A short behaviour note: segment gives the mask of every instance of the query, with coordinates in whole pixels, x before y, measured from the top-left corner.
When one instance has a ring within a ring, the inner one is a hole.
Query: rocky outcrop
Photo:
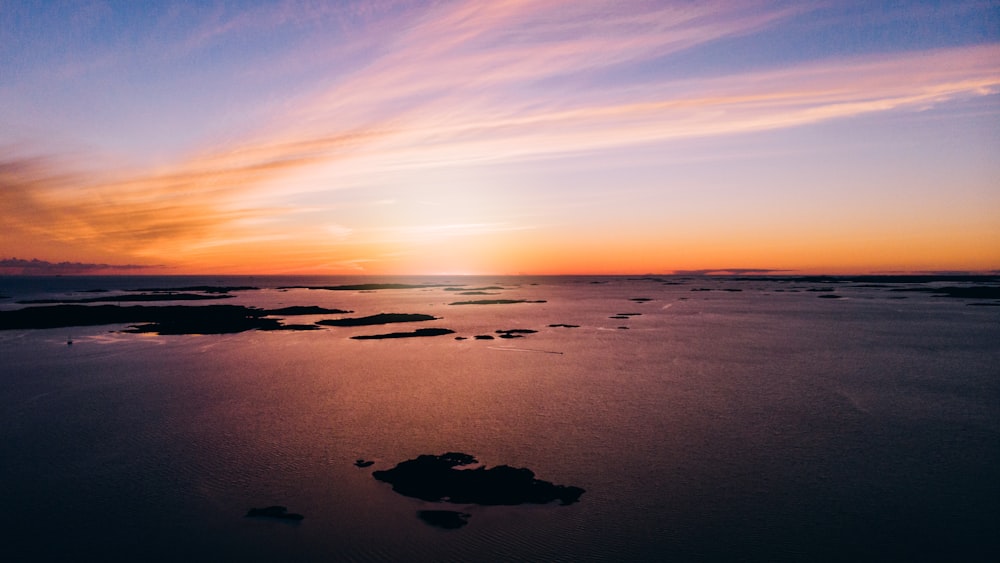
[[[427,501],[446,501],[451,503],[493,505],[543,504],[558,501],[564,505],[575,503],[585,491],[580,487],[560,485],[537,479],[531,470],[502,465],[487,469],[486,467],[466,468],[478,462],[473,456],[458,452],[451,452],[440,455],[421,455],[414,459],[401,462],[390,470],[373,471],[373,478],[389,483],[397,493]]]
[[[245,517],[258,517],[278,519],[294,521],[300,521],[304,519],[304,516],[300,514],[288,512],[286,507],[282,506],[270,506],[263,508],[252,508],[246,513]]]

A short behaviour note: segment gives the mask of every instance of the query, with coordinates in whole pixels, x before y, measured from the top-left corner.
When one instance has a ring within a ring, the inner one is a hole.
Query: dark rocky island
[[[369,467],[374,464],[374,461],[368,460],[362,458],[358,458],[354,463],[355,467],[364,468]]]
[[[29,329],[131,323],[151,323],[131,330],[135,332],[160,332],[159,328],[171,334],[191,333],[210,334],[237,332],[258,328],[271,329],[280,328],[281,324],[275,319],[263,319],[264,311],[240,306],[218,305],[192,307],[184,306],[133,306],[123,307],[112,305],[89,306],[85,305],[58,305],[42,307],[31,307],[10,311],[0,311],[0,329]]]
[[[332,309],[315,306],[291,306],[287,307],[267,310],[267,314],[276,316],[291,315],[305,315],[328,314],[349,314],[354,312],[350,310]]]
[[[966,287],[960,286],[932,287],[908,288],[894,288],[889,290],[893,292],[917,292],[930,293],[934,296],[959,298],[968,299],[1000,299],[1000,286],[992,286],[982,285],[980,286],[970,286]]]
[[[143,293],[141,294],[107,295],[96,297],[73,299],[46,299],[17,301],[21,304],[42,304],[77,303],[124,302],[182,301],[205,300],[215,300],[233,297],[226,294],[210,295],[187,293],[155,293],[149,294]]]
[[[286,507],[282,506],[270,506],[263,508],[250,508],[244,517],[258,517],[278,519],[293,521],[300,521],[304,519],[304,515],[288,512]]]
[[[466,513],[448,510],[421,510],[417,513],[419,518],[428,524],[437,527],[447,529],[457,529],[466,525],[471,515]]]
[[[364,317],[360,317],[340,319],[332,319],[317,321],[318,325],[345,327],[365,326],[407,322],[416,322],[432,320],[438,320],[434,316],[423,314],[387,313],[381,313]]]
[[[351,338],[357,340],[388,339],[415,337],[426,337],[453,334],[454,330],[443,328],[423,328],[410,332],[396,332],[383,334],[369,335],[362,335],[352,336]]]
[[[228,293],[234,291],[244,291],[259,290],[259,287],[249,286],[217,286],[202,285],[198,286],[190,286],[170,288],[142,288],[134,290],[126,290],[128,291],[151,292],[161,292],[196,291],[206,293]]]
[[[531,470],[502,465],[491,468],[482,467],[457,469],[478,463],[473,456],[458,452],[450,452],[440,455],[421,455],[414,459],[401,462],[392,469],[373,471],[374,478],[392,485],[393,490],[402,495],[433,502],[444,501],[461,504],[499,505],[542,504],[558,501],[564,505],[575,503],[585,491],[580,487],[559,485],[537,479]]]
[[[167,335],[186,334],[214,334],[235,333],[251,330],[300,330],[315,329],[310,325],[284,325],[277,319],[265,317],[272,314],[293,315],[295,310],[266,310],[234,305],[187,306],[183,305],[149,306],[138,305],[132,306],[66,304],[62,305],[31,307],[9,311],[0,311],[0,330],[60,328],[65,327],[144,323],[134,326],[125,332],[156,333]],[[303,308],[300,314],[312,314],[312,308]]]
[[[569,324],[562,323],[558,323],[556,324],[552,324],[548,325],[548,327],[553,328],[579,328],[580,326],[581,325]]]
[[[537,332],[536,330],[528,329],[508,329],[506,330],[498,330],[494,331],[499,335],[500,338],[507,339],[516,338],[520,338],[527,334],[532,334]]]
[[[525,300],[494,299],[492,300],[478,300],[454,302],[448,304],[451,305],[487,305],[506,304],[529,303],[547,303],[543,300],[534,300],[536,301]]]
[[[365,291],[384,290],[407,289],[419,289],[443,287],[449,287],[449,284],[413,284],[391,283],[368,283],[366,284],[357,284],[330,286],[282,286],[277,289],[302,289],[317,290],[340,291]]]

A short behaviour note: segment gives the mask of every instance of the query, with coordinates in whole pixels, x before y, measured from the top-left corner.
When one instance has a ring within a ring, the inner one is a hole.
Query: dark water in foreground
[[[365,291],[277,290],[286,285],[329,285],[373,280],[207,277],[203,278],[0,278],[0,310],[18,309],[18,299],[107,295],[83,290],[228,285],[261,287],[218,302],[269,308],[306,304],[353,310],[352,314],[287,318],[290,324],[387,312],[433,314],[437,321],[317,330],[169,336],[121,333],[124,325],[0,331],[0,510],[4,559],[12,561],[376,561],[633,560],[656,561],[993,561],[1000,550],[1000,313],[995,300],[942,297],[913,289],[976,284],[972,282],[889,283],[781,279],[473,278],[392,280],[462,284],[494,295],[465,295],[440,287]],[[456,506],[403,497],[371,474],[424,453],[467,452],[486,464],[528,467],[541,479],[587,489],[573,505]],[[416,518],[419,510],[445,508],[472,514],[466,527],[438,529]],[[300,523],[242,517],[249,508],[276,504],[306,516]],[[376,340],[349,337],[438,326],[456,331],[447,336]],[[538,330],[522,338],[477,340],[471,337],[516,328]],[[456,306],[448,303],[482,298],[545,302]],[[357,457],[376,461],[371,468],[354,467]]]

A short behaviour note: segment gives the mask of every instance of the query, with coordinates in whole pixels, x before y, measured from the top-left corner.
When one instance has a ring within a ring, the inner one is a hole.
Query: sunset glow
[[[757,268],[806,272],[987,271],[1000,269],[1000,12],[994,2],[948,2],[459,2],[240,3],[206,8],[178,3],[6,4],[0,9],[0,260],[0,273],[21,273],[17,259],[107,266],[86,273],[532,274],[639,273],[718,268]]]

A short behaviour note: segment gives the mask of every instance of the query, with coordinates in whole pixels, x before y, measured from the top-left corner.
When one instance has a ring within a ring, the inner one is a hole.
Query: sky
[[[1000,1],[923,1],[519,1],[32,2],[0,1],[0,273],[42,272],[179,274],[632,274],[744,269],[833,274],[1000,270]]]

